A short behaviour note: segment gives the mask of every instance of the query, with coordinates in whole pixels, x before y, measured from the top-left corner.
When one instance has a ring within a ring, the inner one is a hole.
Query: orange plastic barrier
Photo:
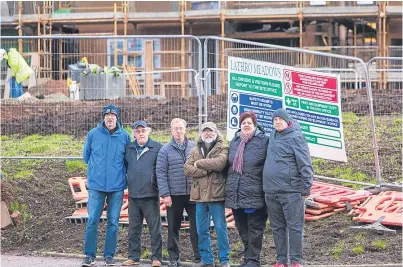
[[[73,198],[77,201],[79,201],[88,198],[88,192],[86,187],[87,181],[86,177],[72,177],[68,179],[68,183],[69,183]],[[77,188],[80,191],[76,192]]]
[[[355,209],[354,209],[353,213],[358,214],[358,216],[353,218],[354,221],[369,223],[373,223],[377,221],[380,217],[385,217],[380,223],[383,225],[400,226],[401,228],[403,224],[402,213],[402,192],[386,191],[381,193],[378,195],[374,195]]]
[[[338,212],[346,210],[348,206],[349,207],[354,208],[361,202],[366,200],[371,194],[370,192],[363,190],[355,190],[351,188],[339,185],[335,185],[321,182],[317,182],[315,181],[311,188],[311,193],[306,201],[305,217],[306,221],[315,221],[324,218],[328,217]],[[350,204],[347,206],[347,201]]]

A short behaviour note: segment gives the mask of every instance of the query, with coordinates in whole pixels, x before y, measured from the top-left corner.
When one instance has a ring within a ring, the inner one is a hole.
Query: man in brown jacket
[[[222,267],[229,267],[229,254],[230,250],[227,229],[225,214],[225,205],[224,207],[226,178],[222,173],[227,165],[228,155],[228,147],[224,145],[222,136],[216,126],[213,122],[207,122],[202,125],[199,139],[196,147],[193,148],[184,168],[185,175],[193,177],[190,196],[190,200],[196,202],[196,220],[199,250],[202,262],[201,267],[214,267],[214,258],[212,253],[209,228],[211,217],[212,217],[217,236],[218,246],[218,255],[220,263]]]

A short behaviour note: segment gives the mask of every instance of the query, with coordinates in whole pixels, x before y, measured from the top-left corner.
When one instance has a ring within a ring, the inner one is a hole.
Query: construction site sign
[[[340,85],[338,75],[298,69],[288,66],[234,57],[228,57],[228,105],[227,128],[227,139],[231,140],[234,136],[235,132],[240,128],[239,117],[244,111],[253,111],[257,116],[259,125],[269,134],[273,131],[272,114],[277,108],[285,108],[294,120],[298,121],[302,132],[309,145],[311,156],[326,159],[346,162],[347,160],[344,141],[340,97]]]

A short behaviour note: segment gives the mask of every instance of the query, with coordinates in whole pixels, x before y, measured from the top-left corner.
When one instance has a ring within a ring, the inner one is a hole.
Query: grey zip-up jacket
[[[272,193],[303,192],[309,190],[313,181],[313,169],[309,149],[306,141],[301,132],[298,122],[293,119],[291,125],[282,132],[272,131],[267,151],[263,174],[263,186],[265,193]]]
[[[166,144],[160,149],[157,160],[156,172],[160,197],[164,197],[172,195],[190,195],[190,191],[192,182],[192,177],[186,177],[184,173],[184,166],[187,159],[190,155],[191,150],[195,147],[195,143],[187,139],[184,141],[187,143],[184,154],[177,145],[175,141],[173,140]]]
[[[136,141],[132,142],[126,146],[125,155],[125,163],[127,170],[127,179],[129,194],[130,198],[135,198],[158,197],[158,186],[156,176],[156,165],[158,153],[163,144],[153,141],[150,137],[140,155],[138,152],[136,145]]]

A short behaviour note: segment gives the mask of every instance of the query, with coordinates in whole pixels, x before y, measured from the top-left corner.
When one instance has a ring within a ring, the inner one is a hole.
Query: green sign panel
[[[293,97],[285,96],[285,102],[286,106],[297,108],[299,108],[299,103],[298,98]]]
[[[304,133],[303,134],[308,143],[310,143],[325,146],[342,149],[342,142],[337,140],[330,139],[316,136]]]
[[[268,79],[254,76],[245,75],[234,73],[230,73],[230,88],[235,89],[257,93],[281,97],[282,95],[282,82],[277,80]]]
[[[326,136],[334,138],[341,138],[341,134],[339,130],[334,129],[311,125],[301,122],[300,123],[301,131]]]
[[[305,110],[310,111],[316,112],[324,114],[336,116],[339,116],[339,111],[338,106],[330,104],[313,101],[308,100],[300,99],[301,109]]]

